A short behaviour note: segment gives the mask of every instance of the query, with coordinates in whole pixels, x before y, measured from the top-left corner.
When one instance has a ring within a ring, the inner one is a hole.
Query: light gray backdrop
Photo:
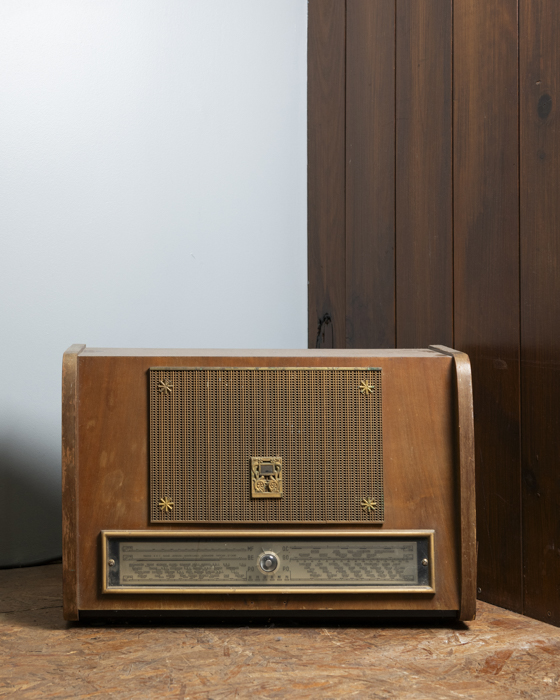
[[[0,316],[2,384],[0,395],[0,566],[38,562],[60,555],[60,378],[62,353],[69,345],[149,347],[306,347],[306,60],[307,0],[3,0],[0,6]]]

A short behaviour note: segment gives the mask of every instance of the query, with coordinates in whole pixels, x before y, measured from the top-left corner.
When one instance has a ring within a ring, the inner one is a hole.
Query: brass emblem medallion
[[[283,494],[282,473],[282,457],[251,457],[251,494],[253,498],[281,498]]]

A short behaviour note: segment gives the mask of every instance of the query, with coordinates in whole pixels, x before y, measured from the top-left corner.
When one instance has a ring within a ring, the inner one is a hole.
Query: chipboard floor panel
[[[479,601],[476,621],[467,624],[426,621],[379,621],[371,623],[243,623],[222,624],[137,622],[133,624],[66,623],[62,618],[61,565],[51,565],[0,571],[0,696],[23,698],[142,698],[207,700],[300,698],[328,700],[342,698],[440,699],[457,698],[535,698],[551,700],[560,696],[560,629]]]

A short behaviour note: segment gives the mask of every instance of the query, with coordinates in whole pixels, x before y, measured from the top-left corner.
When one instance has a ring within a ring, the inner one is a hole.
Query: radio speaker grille
[[[150,518],[152,522],[362,523],[382,522],[384,517],[383,483],[381,370],[377,368],[194,369],[152,368],[149,373],[150,391]],[[251,457],[256,458],[282,457],[282,498],[251,498]]]

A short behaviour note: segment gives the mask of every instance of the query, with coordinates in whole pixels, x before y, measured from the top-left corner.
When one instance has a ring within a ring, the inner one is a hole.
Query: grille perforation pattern
[[[150,518],[152,522],[187,522],[210,523],[238,522],[319,523],[378,523],[384,520],[381,372],[378,368],[283,368],[279,369],[197,368],[153,368],[149,372],[150,394]],[[282,457],[283,498],[278,499],[251,499],[250,457]],[[373,510],[363,509],[362,499],[370,499],[375,505]],[[359,390],[364,381],[371,389],[370,393]],[[173,506],[161,508],[162,499]]]

